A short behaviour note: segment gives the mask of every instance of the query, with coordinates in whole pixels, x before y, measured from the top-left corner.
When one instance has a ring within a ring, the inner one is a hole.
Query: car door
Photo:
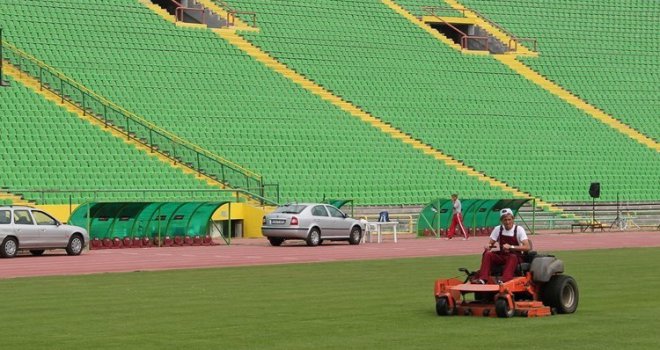
[[[333,232],[333,236],[340,237],[348,237],[350,233],[351,221],[346,219],[345,215],[338,209],[331,205],[327,205],[326,208],[330,214],[330,220]]]
[[[66,236],[66,232],[60,229],[60,224],[56,219],[44,212],[33,209],[32,214],[39,231],[39,245],[44,248],[53,247],[65,247],[68,242],[68,238]]]
[[[13,225],[12,224],[12,219],[11,210],[5,209],[0,210],[0,243],[6,236],[15,234]]]
[[[309,226],[316,225],[320,228],[322,238],[327,238],[333,236],[332,226],[329,215],[324,205],[316,205],[311,208],[310,212],[312,217],[312,221]]]
[[[38,246],[39,242],[40,230],[34,222],[29,210],[25,209],[16,209],[14,212],[14,230],[19,242],[19,248],[29,248]]]

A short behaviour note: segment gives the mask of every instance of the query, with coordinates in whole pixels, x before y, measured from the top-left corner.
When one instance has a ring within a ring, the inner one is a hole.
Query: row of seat
[[[71,189],[84,190],[102,190],[132,189],[137,191],[125,193],[98,193],[99,198],[113,197],[131,200],[164,195],[136,190],[189,189],[213,191],[217,189],[158,160],[66,112],[57,105],[47,102],[26,88],[11,80],[11,88],[0,89],[0,98],[3,102],[3,129],[8,135],[0,138],[0,162],[2,185],[10,191],[24,191],[25,198],[50,204],[67,203],[70,195],[80,198],[91,194],[60,193],[54,194],[28,191],[32,189],[53,190]],[[225,199],[231,194],[222,194]],[[186,197],[192,196],[185,192]],[[54,129],[53,124],[59,125]]]
[[[632,2],[620,0],[613,0],[607,3],[597,2],[587,2],[577,5],[559,0],[543,1],[543,7],[532,1],[522,0],[508,0],[488,3],[474,0],[466,0],[465,5],[472,6],[520,36],[535,36],[540,38],[541,56],[537,58],[526,58],[523,62],[583,97],[615,117],[655,139],[660,139],[660,125],[657,121],[657,108],[644,108],[649,104],[632,100],[635,95],[630,91],[636,87],[627,82],[630,77],[634,77],[652,90],[639,93],[648,98],[653,95],[654,87],[660,86],[660,76],[648,73],[660,70],[660,50],[658,46],[660,25],[657,19],[660,14],[660,4],[656,2]],[[602,90],[605,85],[613,89]],[[612,57],[618,58],[615,62]]]
[[[1,3],[0,19],[11,18],[13,24],[10,39],[18,44],[40,42],[57,35],[58,45],[36,50],[44,61],[65,64],[60,69],[96,91],[181,136],[262,173],[282,186],[283,197],[301,199],[295,190],[303,184],[307,189],[304,199],[319,199],[323,186],[358,188],[362,174],[349,176],[331,169],[353,166],[375,169],[383,175],[366,177],[382,189],[361,193],[362,203],[395,202],[410,193],[420,204],[429,199],[417,193],[430,188],[443,192],[471,193],[476,188],[481,197],[501,197],[507,195],[444,165],[358,121],[255,62],[208,31],[175,28],[132,1],[120,0],[118,4],[132,7],[118,21],[144,24],[144,36],[120,26],[90,23],[83,25],[74,20],[89,13],[120,17],[92,1],[83,10],[69,11],[74,2],[61,1],[61,8],[30,2],[33,12],[19,17],[11,17],[13,9]],[[291,3],[254,0],[242,2],[240,8],[253,7],[260,14],[261,32],[244,36],[276,55],[286,55],[286,62],[346,99],[419,139],[525,191],[550,199],[555,191],[540,185],[559,173],[561,162],[583,162],[590,153],[601,171],[605,169],[605,178],[620,184],[619,175],[628,175],[637,188],[654,187],[653,183],[623,169],[612,170],[604,164],[622,163],[621,152],[609,158],[597,153],[609,144],[592,140],[611,140],[624,152],[644,165],[654,160],[653,154],[642,152],[637,145],[570,108],[488,57],[463,56],[440,43],[378,2],[363,1],[321,2],[308,0]],[[552,159],[526,150],[563,148],[563,137],[569,137],[568,147],[587,150],[582,155],[567,154],[565,159]],[[528,160],[538,165],[525,179],[508,181],[517,167],[496,167],[505,160],[513,162]],[[593,138],[581,140],[579,133],[557,132],[557,124],[566,125],[566,129],[593,130]],[[292,166],[302,172],[324,174],[308,181],[290,175]],[[384,46],[388,48],[372,55],[359,55],[357,47]],[[263,146],[261,140],[291,140],[289,147],[279,147]],[[319,151],[330,139],[346,146],[329,146],[326,154]],[[81,46],[89,37],[104,38],[102,44],[90,42],[90,47]],[[352,40],[327,40],[327,33],[340,34]],[[570,183],[575,198],[581,198],[582,187]],[[317,41],[316,45],[297,45],[302,37]],[[228,114],[234,118],[235,122],[207,117]],[[41,16],[63,19],[47,24],[37,19]],[[587,178],[587,170],[575,169],[576,177]],[[407,190],[387,192],[401,183]],[[205,72],[208,78],[202,79],[191,72]],[[144,44],[149,50],[136,50],[136,43]],[[272,100],[285,101],[285,106],[276,106]],[[320,16],[329,18],[321,23],[313,19]],[[338,195],[355,193],[339,189]],[[93,69],[83,65],[93,60]],[[268,115],[268,121],[254,116]],[[525,141],[523,151],[519,151],[521,141]],[[76,50],[68,51],[70,41]],[[364,138],[372,143],[355,142]],[[204,106],[196,110],[188,105]],[[501,149],[511,150],[503,156]],[[261,5],[268,11],[258,11]]]
[[[314,186],[320,188],[326,183],[338,184],[344,182],[350,188],[359,178],[343,178],[332,171],[334,163],[359,167],[378,165],[379,171],[388,177],[370,177],[373,183],[379,182],[381,190],[373,194],[365,193],[361,203],[379,204],[385,195],[388,203],[397,201],[399,193],[387,194],[387,189],[411,177],[419,180],[425,188],[468,189],[475,187],[492,198],[504,195],[499,189],[481,188],[474,179],[455,171],[392,139],[325,102],[250,59],[209,32],[175,28],[154,16],[145,8],[143,12],[125,14],[125,21],[144,22],[162,22],[162,28],[152,31],[145,29],[153,38],[149,46],[160,48],[152,52],[132,49],[133,32],[127,32],[121,27],[87,24],[83,34],[77,32],[75,18],[85,14],[77,10],[74,15],[61,9],[33,3],[33,11],[27,15],[12,19],[16,33],[9,38],[20,46],[23,42],[41,41],[57,31],[58,38],[73,38],[77,44],[95,32],[107,34],[104,45],[113,49],[106,55],[80,55],[81,50],[90,53],[100,45],[88,48],[76,44],[75,53],[68,52],[66,40],[60,40],[58,47],[38,50],[39,56],[47,62],[67,62],[62,71],[127,108],[153,120],[162,126],[219,154],[225,154],[226,146],[246,138],[251,142],[231,149],[232,160],[242,164],[248,164],[256,170],[267,169],[266,180],[282,184],[282,199],[291,198],[301,180],[289,175],[291,167],[310,173],[322,171],[328,172],[315,180]],[[37,37],[41,23],[34,19],[46,12],[52,18],[73,19],[66,25],[45,31]],[[328,157],[338,152],[330,148],[314,157],[308,156],[307,150],[322,145],[324,140],[338,140],[344,144],[339,157]],[[259,140],[276,138],[291,139],[291,152],[274,148],[263,148]],[[272,115],[276,122],[265,124],[263,119],[251,117],[273,108],[273,100],[288,104]],[[156,74],[147,68],[155,62],[163,63],[158,71],[174,70],[181,74]],[[227,109],[238,122],[227,123],[222,119],[206,118],[210,115],[224,115]],[[305,197],[296,199],[319,200],[322,196],[321,190],[310,188]],[[214,60],[200,59],[198,54],[211,47],[216,54]],[[105,81],[92,78],[111,71],[114,79]],[[90,59],[95,62],[93,72],[76,62],[85,63]],[[208,72],[207,77],[200,79],[189,72]],[[144,105],[142,101],[158,100],[163,103]],[[259,74],[239,74],[234,78],[234,72],[259,72]],[[201,109],[190,109],[188,104],[206,106]],[[191,62],[187,71],[178,62]],[[174,93],[171,88],[173,82],[181,88]],[[97,7],[93,12],[104,13],[105,9]],[[362,138],[369,139],[371,143],[356,142]],[[269,167],[273,162],[281,166]],[[0,13],[11,13],[11,8]],[[417,197],[418,202],[427,200]],[[203,118],[203,123],[194,121]]]
[[[354,7],[345,2],[316,5],[316,11],[334,19],[314,24],[316,30],[310,30],[310,21],[292,21],[282,24],[285,14],[303,17],[311,13],[308,6],[312,1],[294,4],[282,4],[255,0],[241,3],[259,13],[264,9],[260,19],[262,30],[260,34],[245,34],[248,38],[275,55],[285,56],[287,61],[310,77],[383,119],[482,170],[517,187],[552,199],[552,188],[539,187],[562,169],[561,164],[567,162],[586,165],[571,170],[575,178],[584,179],[590,178],[592,163],[620,188],[626,188],[624,181],[633,182],[635,187],[647,190],[659,188],[657,182],[643,175],[631,173],[629,165],[642,162],[657,171],[657,155],[614,131],[595,122],[546,92],[535,87],[521,77],[515,77],[499,68],[487,57],[470,58],[471,62],[480,61],[475,65],[471,64],[474,78],[458,76],[454,71],[436,71],[431,60],[412,54],[405,48],[381,50],[378,60],[396,62],[389,66],[377,66],[366,57],[354,54],[372,43],[388,40],[397,44],[401,39],[392,34],[407,30],[415,34],[413,26],[392,15],[386,26],[371,20],[374,14],[356,20],[334,14],[354,11],[363,1],[353,1]],[[513,163],[529,159],[535,163],[535,170],[525,178],[507,181],[516,167],[496,167],[502,160],[495,151],[489,161],[477,160],[495,144],[514,151],[507,155]],[[468,59],[455,52],[437,47],[426,34],[421,33],[415,43],[430,57],[443,57],[443,67],[465,68]],[[553,159],[517,151],[521,140],[526,138],[525,147],[533,149],[551,147],[578,149],[584,152]],[[351,36],[352,43],[329,39],[322,33],[349,32],[357,25],[362,25],[359,36]],[[446,107],[442,100],[463,101],[463,106]],[[582,196],[582,188],[568,182],[572,186],[575,199]],[[600,150],[610,148],[613,143],[622,146],[611,154]],[[641,195],[650,198],[657,195],[653,190],[647,195],[640,191]],[[495,131],[503,127],[506,131],[507,138]],[[397,73],[402,71],[411,72],[407,77],[400,77]],[[459,119],[459,123],[448,124],[449,119]],[[475,138],[467,136],[476,132],[481,137]],[[583,130],[590,130],[592,134],[585,137]],[[518,87],[508,92],[502,87]],[[330,61],[339,61],[341,65],[333,66]],[[466,119],[468,114],[479,118]],[[363,75],[365,79],[350,79]]]

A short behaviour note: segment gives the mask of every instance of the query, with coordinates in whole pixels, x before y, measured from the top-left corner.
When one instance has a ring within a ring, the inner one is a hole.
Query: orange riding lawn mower
[[[484,284],[470,282],[477,279],[477,272],[471,272],[464,268],[458,269],[468,276],[463,280],[455,278],[436,280],[435,287],[436,313],[441,316],[457,315],[507,318],[515,316],[532,317],[546,316],[558,313],[563,314],[574,313],[577,309],[579,298],[577,283],[572,277],[563,274],[564,268],[563,262],[552,255],[541,254],[531,251],[522,255],[522,263],[518,264],[514,278],[506,282],[499,282],[502,267],[494,266],[488,281]]]

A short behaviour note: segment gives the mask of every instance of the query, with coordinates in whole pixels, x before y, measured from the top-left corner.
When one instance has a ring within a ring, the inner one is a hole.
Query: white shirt
[[[516,225],[513,225],[512,230],[507,230],[501,225],[495,227],[490,235],[490,239],[494,241],[499,241],[500,227],[502,227],[502,235],[508,237],[513,237],[515,231]],[[522,226],[518,226],[517,234],[516,238],[520,245],[523,241],[528,239],[526,232]]]
[[[456,199],[453,204],[453,210],[452,214],[458,214],[462,213],[462,206],[460,200]]]

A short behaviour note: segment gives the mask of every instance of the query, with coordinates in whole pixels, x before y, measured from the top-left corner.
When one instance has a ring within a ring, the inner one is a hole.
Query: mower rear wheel
[[[436,311],[439,316],[449,316],[453,314],[453,310],[450,308],[449,303],[447,297],[441,297],[437,299],[436,304]]]
[[[507,300],[503,298],[500,298],[496,300],[495,305],[495,310],[498,317],[503,318],[509,318],[515,315],[515,309],[509,307],[509,304]]]
[[[550,280],[542,289],[542,300],[545,305],[555,309],[559,314],[567,314],[574,313],[577,309],[579,298],[579,293],[576,281],[571,276],[565,275],[555,275]]]

